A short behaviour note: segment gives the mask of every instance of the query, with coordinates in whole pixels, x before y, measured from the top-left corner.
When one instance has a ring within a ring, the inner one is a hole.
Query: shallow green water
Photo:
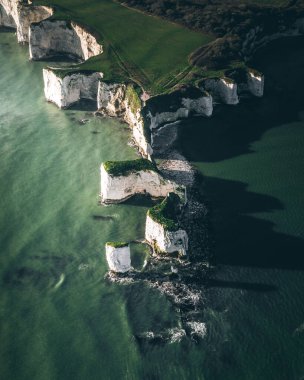
[[[178,326],[179,322],[169,303],[158,292],[145,288],[142,284],[124,287],[107,284],[103,277],[106,271],[103,246],[108,239],[131,240],[144,237],[145,207],[133,204],[102,207],[98,205],[99,179],[99,164],[104,160],[136,158],[134,150],[127,145],[128,129],[114,120],[97,119],[81,111],[62,111],[44,101],[41,71],[43,64],[27,62],[27,49],[17,45],[13,34],[0,34],[0,195],[1,211],[0,270],[1,286],[0,309],[0,377],[6,380],[82,379],[268,379],[300,379],[304,374],[303,361],[303,331],[304,313],[301,297],[303,290],[303,271],[294,269],[296,263],[300,269],[301,260],[297,247],[303,252],[302,196],[303,126],[301,122],[276,123],[268,118],[265,123],[250,124],[250,133],[240,133],[247,125],[239,123],[231,140],[235,116],[225,130],[215,117],[209,126],[205,122],[201,140],[191,141],[202,121],[193,124],[186,134],[191,142],[193,159],[208,177],[205,188],[213,208],[216,233],[222,238],[218,240],[218,268],[207,292],[205,316],[208,336],[199,344],[187,341],[171,344],[139,347],[134,338],[134,334]],[[234,108],[243,118],[248,110],[247,106]],[[257,108],[262,115],[271,101],[266,99],[264,107]],[[261,252],[256,258],[247,252],[251,246],[252,253]],[[80,119],[89,119],[87,124],[79,124]],[[141,263],[139,252],[136,262]],[[94,216],[109,217],[103,220]],[[214,149],[214,141],[220,144]],[[272,166],[263,164],[273,162]]]
[[[144,237],[145,208],[134,205],[102,207],[98,205],[99,181],[99,164],[105,160],[136,158],[135,150],[127,145],[129,133],[125,126],[113,120],[98,119],[81,111],[61,111],[44,100],[41,68],[44,64],[28,62],[27,48],[16,45],[14,34],[0,34],[0,144],[1,148],[0,187],[1,268],[0,335],[0,379],[102,379],[139,378],[142,370],[141,355],[133,338],[134,328],[128,319],[138,318],[138,330],[153,328],[154,318],[169,322],[174,317],[167,302],[155,292],[134,287],[125,291],[120,287],[106,284],[103,278],[106,271],[104,245],[107,240],[131,240]],[[129,310],[129,303],[134,302],[134,297],[143,298],[138,310]],[[105,220],[93,219],[95,215],[109,217]],[[78,122],[84,117],[90,120],[84,125]],[[147,297],[149,308],[142,314],[146,307]]]
[[[26,47],[18,46],[14,34],[0,34],[0,144],[1,148],[0,187],[1,214],[0,267],[1,292],[0,297],[0,378],[5,380],[130,379],[204,379],[206,341],[200,345],[187,341],[163,345],[139,345],[133,336],[149,331],[159,332],[181,325],[178,317],[166,299],[155,290],[148,289],[142,284],[119,286],[107,283],[103,278],[107,269],[104,254],[104,243],[109,240],[131,240],[143,238],[146,207],[133,204],[102,207],[98,205],[99,181],[99,166],[102,161],[136,158],[135,150],[127,145],[130,131],[116,120],[98,119],[81,111],[70,110],[62,111],[44,101],[41,70],[43,63],[29,62]],[[140,266],[143,260],[138,245],[133,262]],[[78,122],[83,119],[90,119],[85,125]]]

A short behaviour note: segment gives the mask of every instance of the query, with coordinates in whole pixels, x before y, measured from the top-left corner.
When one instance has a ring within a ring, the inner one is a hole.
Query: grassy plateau
[[[124,76],[133,80],[143,86],[145,90],[154,94],[167,91],[184,78],[191,69],[188,60],[189,54],[199,47],[210,42],[214,37],[202,33],[190,30],[184,27],[141,12],[127,7],[110,0],[41,0],[33,2],[36,4],[49,5],[55,8],[54,18],[61,19],[73,20],[89,27],[98,36],[98,40],[104,47],[106,53],[87,61],[81,67],[82,71],[86,69],[105,72],[105,79],[112,80]]]

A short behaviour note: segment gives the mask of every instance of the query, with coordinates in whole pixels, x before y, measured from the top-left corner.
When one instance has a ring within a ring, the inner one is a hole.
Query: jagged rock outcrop
[[[29,41],[29,28],[31,24],[49,18],[53,13],[52,8],[44,6],[37,6],[25,3],[18,0],[0,0],[0,9],[2,5],[0,20],[1,25],[16,28],[18,42],[24,43]]]
[[[128,243],[109,242],[107,243],[106,244],[106,256],[107,260],[110,270],[111,270],[118,273],[124,273],[130,270],[131,268],[131,262],[130,247]]]
[[[212,102],[212,98],[209,94],[194,87],[183,87],[169,94],[161,95],[149,98],[143,102],[132,84],[105,83],[101,81],[99,85],[98,96],[98,109],[100,114],[121,118],[129,124],[132,130],[132,134],[135,142],[141,152],[147,157],[151,156],[153,152],[152,142],[152,130],[156,129],[165,124],[174,122],[188,117],[192,114],[210,116],[213,110]]]
[[[207,78],[201,81],[200,85],[202,89],[204,89],[211,93],[215,101],[230,105],[235,105],[239,103],[239,93],[248,92],[257,97],[262,97],[264,92],[264,76],[263,74],[251,69],[238,69],[234,70],[229,70],[229,77],[215,78]]]
[[[138,160],[128,161],[106,162],[102,164],[100,169],[101,179],[101,190],[100,194],[102,203],[119,203],[124,201],[136,194],[149,194],[152,198],[166,197],[169,192],[177,192],[186,201],[185,189],[182,187],[171,181],[164,179],[153,164],[150,161],[143,159]]]
[[[31,24],[29,34],[29,38],[30,58],[34,60],[40,60],[50,58],[55,56],[64,55],[74,59],[86,60],[91,57],[101,54],[103,50],[102,46],[97,41],[96,37],[90,33],[81,26],[71,21],[50,19]]]
[[[229,78],[224,77],[222,78],[212,78],[204,79],[201,84],[201,88],[211,93],[214,100],[230,105],[235,105],[239,103],[238,91],[238,87],[236,82]]]
[[[149,210],[146,217],[145,238],[152,247],[155,254],[169,254],[178,252],[180,256],[185,256],[188,249],[188,236],[186,231],[180,228],[177,219],[177,214],[181,211],[182,205],[177,194],[169,193],[163,202]]]
[[[1,4],[0,5],[0,25],[1,27],[16,28],[16,24],[11,14],[8,14]]]
[[[254,27],[247,32],[242,44],[241,52],[245,60],[249,60],[257,50],[268,44],[270,42],[277,39],[284,37],[299,36],[304,34],[304,22],[303,11],[302,13],[302,17],[300,17],[291,25],[287,21],[285,25],[282,20],[278,20],[271,26],[264,24],[258,25]]]
[[[165,253],[171,253],[178,252],[181,256],[185,256],[187,254],[188,246],[188,236],[185,230],[179,229],[175,231],[171,231],[166,229],[162,224],[155,221],[148,215],[146,219],[145,238],[155,251],[160,254]]]
[[[196,87],[190,86],[182,86],[182,87],[168,94],[159,95],[148,99],[144,108],[142,109],[150,130],[156,129],[162,125],[174,122],[188,117],[192,114],[198,115],[211,116],[213,111],[212,98],[210,94]]]
[[[256,71],[250,70],[249,69],[247,76],[247,81],[248,91],[253,95],[258,97],[262,97],[264,93],[264,75]]]
[[[60,108],[67,108],[82,99],[97,101],[98,83],[103,74],[98,72],[88,73],[73,72],[62,75],[62,70],[58,69],[55,70],[50,68],[45,69],[43,69],[44,89],[45,96],[47,100],[56,104]]]
[[[151,133],[149,129],[146,125],[141,111],[144,104],[140,98],[137,92],[132,84],[114,83],[107,83],[100,80],[98,91],[97,103],[98,107],[98,112],[103,115],[113,117],[118,117],[124,120],[131,128],[134,141],[141,153],[146,157],[150,157],[153,152],[151,145]]]

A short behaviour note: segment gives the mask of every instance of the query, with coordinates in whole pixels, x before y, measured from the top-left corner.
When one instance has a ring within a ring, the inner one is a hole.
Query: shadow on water
[[[127,205],[128,206],[147,207],[149,208],[154,206],[161,201],[159,200],[161,199],[155,199],[151,198],[148,194],[144,195],[145,194],[138,194],[134,195],[122,203],[121,202],[121,206]]]
[[[304,86],[304,37],[275,41],[272,46],[260,52],[251,66],[259,68],[265,75],[265,94],[263,98],[254,98],[244,99],[236,106],[219,105],[214,108],[214,112],[212,118],[195,118],[186,120],[182,124],[182,138],[183,146],[186,150],[187,159],[197,162],[217,162],[251,152],[250,144],[259,140],[266,131],[283,124],[298,121],[298,112],[303,109],[303,101],[302,90]]]
[[[81,99],[76,103],[72,104],[68,109],[71,111],[80,111],[95,112],[97,109],[97,102],[89,99]]]
[[[266,81],[265,96],[261,99],[242,99],[240,104],[236,106],[217,106],[211,119],[196,118],[183,122],[181,130],[182,147],[187,158],[195,162],[217,162],[247,154],[251,152],[251,144],[258,141],[266,131],[298,120],[298,112],[303,109],[302,90],[304,86],[304,37],[277,41],[260,53],[256,60],[255,66],[265,73]],[[304,270],[304,240],[299,237],[288,235],[274,230],[274,223],[252,215],[258,213],[269,213],[285,209],[281,201],[268,195],[254,193],[249,191],[246,183],[211,177],[207,177],[204,183],[204,190],[212,207],[216,250],[216,262],[227,265],[248,266],[253,267]]]
[[[229,265],[254,266],[258,267],[303,270],[304,268],[304,241],[303,239],[274,231],[274,223],[248,215],[249,213],[266,212],[270,212],[283,209],[283,205],[276,199],[267,195],[256,194],[248,191],[245,184],[238,182],[208,177],[204,187],[214,210],[216,250],[216,262]]]

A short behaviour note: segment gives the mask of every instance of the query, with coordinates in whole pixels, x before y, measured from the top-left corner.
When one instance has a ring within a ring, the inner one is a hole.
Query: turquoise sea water
[[[41,69],[44,64],[29,62],[27,48],[17,45],[14,34],[2,33],[0,37],[0,205],[0,261],[0,378],[5,380],[130,379],[241,379],[301,379],[304,375],[304,313],[302,299],[304,278],[299,254],[303,251],[303,198],[301,193],[303,186],[303,124],[296,115],[297,120],[276,123],[269,117],[264,127],[257,123],[233,123],[249,109],[235,108],[240,114],[232,118],[226,130],[215,116],[213,126],[203,122],[205,132],[195,139],[200,148],[191,139],[201,127],[201,121],[189,126],[185,143],[191,142],[192,149],[188,153],[206,176],[204,188],[212,205],[215,233],[218,243],[217,267],[206,293],[205,319],[207,327],[207,336],[200,344],[188,341],[163,345],[139,346],[133,335],[149,331],[159,331],[179,325],[178,317],[164,297],[143,285],[119,286],[107,283],[104,279],[106,268],[104,245],[107,240],[130,240],[143,238],[146,207],[133,203],[104,207],[98,205],[99,179],[99,165],[104,160],[136,158],[135,150],[127,145],[129,133],[125,126],[114,120],[99,119],[82,111],[62,111],[44,101]],[[262,115],[271,101],[266,99],[265,108],[257,108]],[[228,140],[235,125],[235,138]],[[240,132],[246,128],[252,132],[244,134]],[[89,119],[86,124],[79,123],[83,119]],[[222,146],[214,145],[215,141],[222,142]]]

